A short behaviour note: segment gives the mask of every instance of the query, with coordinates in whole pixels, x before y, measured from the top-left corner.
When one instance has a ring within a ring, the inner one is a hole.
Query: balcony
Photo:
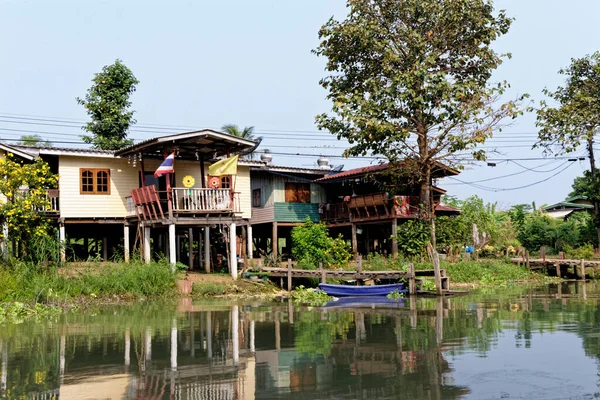
[[[39,207],[35,208],[37,212],[49,214],[56,215],[60,212],[59,203],[59,189],[47,189],[46,192],[46,198],[49,204],[45,207]],[[29,189],[20,189],[18,193],[19,196],[25,196],[29,191]]]
[[[416,218],[418,213],[418,197],[414,196],[389,196],[385,193],[375,193],[371,194],[355,196],[346,198],[344,202],[327,204],[323,205],[320,210],[321,220],[331,224],[349,222],[361,222],[397,218]]]
[[[142,220],[159,220],[169,216],[169,207],[172,214],[185,215],[191,215],[204,214],[208,215],[221,214],[232,214],[241,212],[240,205],[240,192],[234,192],[230,189],[190,188],[172,188],[166,191],[157,191],[155,186],[146,186],[132,191],[130,196],[126,198],[126,206],[128,216],[138,215]]]

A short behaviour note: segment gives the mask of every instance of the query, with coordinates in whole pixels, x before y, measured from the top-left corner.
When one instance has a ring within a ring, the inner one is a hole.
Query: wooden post
[[[326,272],[324,268],[323,269],[323,264],[321,261],[319,264],[319,268],[321,275],[321,283],[326,283]]]
[[[545,248],[543,245],[540,249],[540,257],[544,263],[546,261]]]
[[[585,281],[586,280],[585,265],[585,260],[582,259],[580,262],[580,276],[581,280]]]
[[[398,231],[397,226],[397,218],[393,218],[392,221],[392,255],[393,259],[397,259],[398,255],[398,250],[397,231]]]
[[[436,294],[441,296],[442,292],[442,287],[441,274],[439,260],[439,255],[437,251],[433,251],[432,256],[433,254],[432,260],[433,258],[434,272],[435,278]]]
[[[360,256],[359,255],[356,259],[356,285],[359,286],[361,285],[361,281],[359,278],[359,276],[362,272],[362,257]]]
[[[272,231],[272,254],[275,260],[276,258],[277,260],[278,250],[278,231],[277,222],[273,222]]]
[[[530,269],[530,262],[529,253],[527,249],[525,249],[525,253],[526,265],[527,269]]]
[[[352,237],[351,242],[352,240],[352,251],[355,257],[357,256],[358,252],[357,232],[357,228],[356,224],[353,223],[351,227],[352,229],[352,234],[351,232]]]
[[[204,261],[205,271],[210,274],[211,268],[210,245],[210,229],[207,225],[204,229]]]
[[[561,273],[560,264],[561,263],[557,262],[555,264],[556,273],[557,277],[561,278]]]
[[[414,265],[413,263],[409,263],[408,268],[409,277],[408,275],[409,285],[409,294],[411,295],[415,295],[416,293],[416,282]]]
[[[575,280],[579,280],[578,272],[578,268],[577,264],[573,264],[573,273]]]
[[[106,262],[108,261],[108,238],[105,236],[103,236],[103,240],[102,244],[103,250],[103,261]]]
[[[193,259],[193,228],[190,227],[188,231],[188,266],[190,270],[194,270]]]
[[[291,291],[292,289],[292,261],[289,257],[288,259],[287,264],[287,287],[288,291]]]
[[[66,260],[66,234],[65,227],[64,223],[60,223],[59,226],[59,231],[60,253],[60,260],[63,264]],[[14,246],[13,248],[13,255],[14,253]]]

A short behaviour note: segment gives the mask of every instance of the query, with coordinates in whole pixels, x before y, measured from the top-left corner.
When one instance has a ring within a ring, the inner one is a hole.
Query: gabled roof
[[[249,149],[255,146],[255,142],[211,129],[205,129],[201,130],[152,138],[124,148],[115,152],[115,156],[122,157],[139,153],[160,158],[164,158],[164,149],[166,148],[170,151],[177,151],[179,154],[179,158],[188,159],[196,159],[196,154],[202,155],[206,155],[208,159],[242,151]]]
[[[38,157],[34,154],[32,154],[20,148],[22,146],[10,145],[0,143],[0,150],[2,150],[6,152],[7,153],[11,153],[20,158],[30,161],[33,161]]]
[[[574,209],[572,210],[581,209],[592,209],[595,207],[591,204],[573,203],[565,201],[564,202],[560,202],[543,208],[544,211],[550,211],[560,209]]]
[[[335,174],[329,175],[325,177],[318,179],[317,182],[332,181],[341,181],[361,177],[365,175],[370,174],[377,173],[385,170],[389,167],[389,163],[383,163],[381,164],[368,166],[356,168]],[[454,175],[458,175],[460,172],[441,163],[436,163],[438,170],[442,172],[442,176]]]
[[[440,203],[435,207],[435,211],[437,212],[449,214],[460,214],[461,212],[460,210],[454,207],[449,206],[442,203]]]

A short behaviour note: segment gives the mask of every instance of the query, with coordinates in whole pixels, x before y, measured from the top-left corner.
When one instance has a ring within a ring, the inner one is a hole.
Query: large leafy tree
[[[226,124],[221,127],[222,131],[231,135],[245,139],[252,140],[254,139],[254,126],[246,127],[242,129],[237,125],[233,124]]]
[[[137,123],[133,117],[134,111],[130,110],[131,104],[129,97],[134,93],[139,82],[130,69],[117,59],[114,64],[103,67],[102,72],[95,74],[92,80],[93,84],[88,90],[85,98],[77,98],[77,102],[85,107],[91,119],[82,129],[91,134],[82,136],[84,142],[92,144],[94,148],[106,150],[117,150],[132,144],[134,140],[126,138],[131,125]]]
[[[517,100],[498,104],[498,98],[508,86],[507,82],[491,83],[491,75],[506,55],[496,53],[491,47],[493,41],[508,32],[512,20],[502,11],[494,11],[492,0],[347,0],[349,14],[343,22],[331,18],[320,30],[321,43],[314,52],[327,58],[327,76],[319,82],[328,92],[327,98],[333,102],[332,113],[319,115],[316,120],[319,127],[347,140],[351,145],[345,155],[364,156],[372,153],[385,156],[396,174],[402,171],[406,177],[412,177],[420,189],[421,219],[430,220],[433,214],[431,195],[432,174],[441,164],[458,165],[462,156],[471,155],[478,159],[486,158],[484,152],[476,147],[491,136],[505,118],[517,116],[520,112]]]
[[[600,183],[596,168],[593,145],[595,136],[600,129],[600,52],[582,58],[572,59],[569,67],[560,70],[559,74],[564,75],[566,79],[565,86],[560,86],[554,91],[545,88],[544,93],[550,98],[552,104],[545,101],[541,102],[541,106],[537,111],[537,124],[539,128],[538,141],[534,146],[543,148],[546,153],[561,155],[577,151],[584,146],[590,159],[590,169],[587,175],[588,186],[587,195],[594,205],[594,219],[600,241]]]
[[[589,198],[594,198],[593,188],[593,184],[592,175],[591,171],[584,171],[583,176],[576,177],[573,182],[572,187],[572,191],[568,195],[569,198],[574,197],[585,196]],[[600,171],[597,168],[594,174],[596,177]]]

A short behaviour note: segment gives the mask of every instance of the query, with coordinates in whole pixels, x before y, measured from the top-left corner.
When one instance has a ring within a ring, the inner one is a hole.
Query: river
[[[456,297],[403,299],[395,303],[379,304],[334,303],[326,308],[295,307],[288,303],[232,302],[202,300],[173,303],[141,303],[67,314],[50,321],[28,321],[0,326],[0,398],[22,399],[312,399],[584,399],[600,397],[600,314],[598,310],[600,284],[566,283],[536,288],[496,288]]]

